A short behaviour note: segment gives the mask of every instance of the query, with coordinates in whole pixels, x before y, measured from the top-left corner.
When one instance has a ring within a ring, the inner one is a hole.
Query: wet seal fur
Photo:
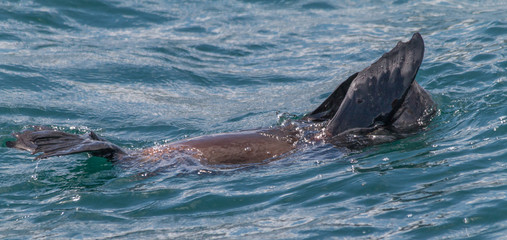
[[[360,72],[354,74],[340,84],[332,94],[317,108],[298,121],[306,126],[306,131],[314,133],[309,137],[316,141],[323,141],[340,147],[357,148],[392,141],[417,132],[428,124],[437,110],[431,96],[414,80],[424,57],[424,43],[420,33],[415,33],[409,42],[400,42],[392,49],[371,65]],[[171,158],[174,152],[182,152],[205,164],[233,164],[256,163],[286,155],[297,149],[302,133],[289,125],[260,130],[254,130],[203,136],[184,140],[140,150],[127,151],[91,132],[83,135],[72,134],[41,127],[37,127],[14,134],[16,141],[6,141],[6,147],[29,151],[33,154],[42,153],[35,158],[44,158],[86,152],[90,153],[94,156],[104,157],[112,161],[131,161],[152,162]]]

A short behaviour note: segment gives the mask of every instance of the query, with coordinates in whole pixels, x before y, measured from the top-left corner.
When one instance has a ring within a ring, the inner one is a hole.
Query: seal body
[[[201,163],[211,165],[235,164],[256,163],[264,160],[278,157],[290,152],[295,149],[295,142],[284,138],[279,138],[271,136],[262,131],[253,130],[240,132],[217,134],[198,137],[175,142],[142,150],[138,157],[141,159],[161,159],[164,155],[175,151],[187,153],[200,161]]]
[[[257,163],[278,158],[295,151],[303,141],[321,141],[343,147],[356,148],[395,140],[418,131],[427,125],[436,111],[436,107],[431,97],[414,79],[423,60],[424,50],[424,43],[420,34],[416,32],[409,41],[399,43],[370,66],[351,76],[340,84],[320,106],[294,124],[284,125],[271,128],[210,135],[192,138],[141,150],[125,150],[101,138],[92,132],[82,135],[76,135],[39,127],[19,133],[15,133],[16,141],[7,141],[6,146],[41,154],[36,158],[43,158],[84,152],[88,152],[95,156],[105,157],[115,162],[122,161],[155,162],[167,159],[180,159],[192,158],[204,164],[218,165],[231,164]]]

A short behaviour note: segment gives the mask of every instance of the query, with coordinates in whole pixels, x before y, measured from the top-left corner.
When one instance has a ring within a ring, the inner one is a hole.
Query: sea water
[[[0,237],[11,239],[41,238],[192,239],[327,239],[331,238],[390,239],[505,239],[507,232],[507,6],[506,1],[440,0],[329,1],[303,0],[298,1],[226,0],[221,1],[77,0],[7,0],[0,2]],[[407,41],[414,32],[421,32],[426,44],[425,58],[416,79],[431,94],[438,105],[438,113],[426,130],[405,139],[353,151],[322,144],[304,146],[299,152],[267,164],[223,168],[182,166],[157,174],[112,164],[104,159],[82,154],[37,160],[27,152],[6,148],[5,142],[14,138],[10,134],[39,124],[72,133],[84,133],[92,131],[124,148],[139,149],[200,135],[275,126],[291,115],[301,116],[318,106],[336,86],[352,74],[368,66],[400,41]]]

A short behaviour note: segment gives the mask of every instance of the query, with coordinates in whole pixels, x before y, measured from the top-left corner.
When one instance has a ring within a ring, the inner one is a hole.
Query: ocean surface
[[[0,239],[140,239],[468,239],[507,239],[507,2],[491,0],[415,0],[352,1],[286,0],[159,1],[145,0],[2,0],[0,4]],[[14,138],[10,135],[34,125],[42,125],[73,133],[93,131],[123,148],[139,149],[186,138],[209,134],[275,126],[289,119],[302,116],[319,105],[335,87],[350,75],[368,66],[399,42],[408,40],[416,32],[421,32],[426,44],[425,58],[416,79],[431,94],[438,105],[438,113],[427,129],[413,136],[390,143],[349,151],[324,144],[308,146],[294,154],[270,163],[226,168],[178,166],[159,174],[148,174],[142,170],[112,164],[104,159],[82,154],[37,160],[27,152],[7,148],[5,142]]]

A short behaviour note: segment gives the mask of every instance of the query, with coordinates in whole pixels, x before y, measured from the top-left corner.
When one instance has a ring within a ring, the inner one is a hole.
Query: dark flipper
[[[367,128],[358,128],[350,129],[333,136],[330,140],[330,142],[337,146],[341,146],[354,149],[370,145],[384,143],[393,141],[397,139],[402,138],[419,130],[427,125],[436,112],[436,106],[430,95],[415,81],[413,81],[403,102],[390,120],[390,125],[377,125]]]
[[[12,134],[18,139],[15,141],[9,141],[5,143],[7,147],[29,151],[33,154],[42,153],[36,157],[37,159],[71,154],[85,152],[89,152],[93,155],[110,159],[114,158],[116,154],[124,154],[123,150],[117,146],[98,137],[93,131],[88,134],[78,135],[53,130],[49,130],[40,128],[36,128],[35,130],[27,130],[20,133]]]
[[[415,33],[410,41],[406,42],[399,42],[396,47],[384,55],[369,67],[360,72],[357,76],[351,83],[344,98],[334,116],[329,122],[326,129],[331,136],[335,136],[346,131],[357,128],[370,128],[376,125],[389,125],[393,117],[397,111],[402,105],[413,82],[423,59],[424,51],[424,44],[420,33]]]
[[[341,83],[325,101],[316,109],[306,116],[306,120],[307,119],[311,121],[325,121],[331,119],[335,114],[338,110],[349,88],[352,81],[357,77],[358,73],[354,73],[356,74],[351,75],[348,79]]]
[[[436,106],[434,102],[428,92],[421,87],[415,80],[412,84],[402,104],[392,117],[390,126],[391,130],[401,133],[406,132],[412,132],[420,128],[425,126],[429,121],[436,111]]]

